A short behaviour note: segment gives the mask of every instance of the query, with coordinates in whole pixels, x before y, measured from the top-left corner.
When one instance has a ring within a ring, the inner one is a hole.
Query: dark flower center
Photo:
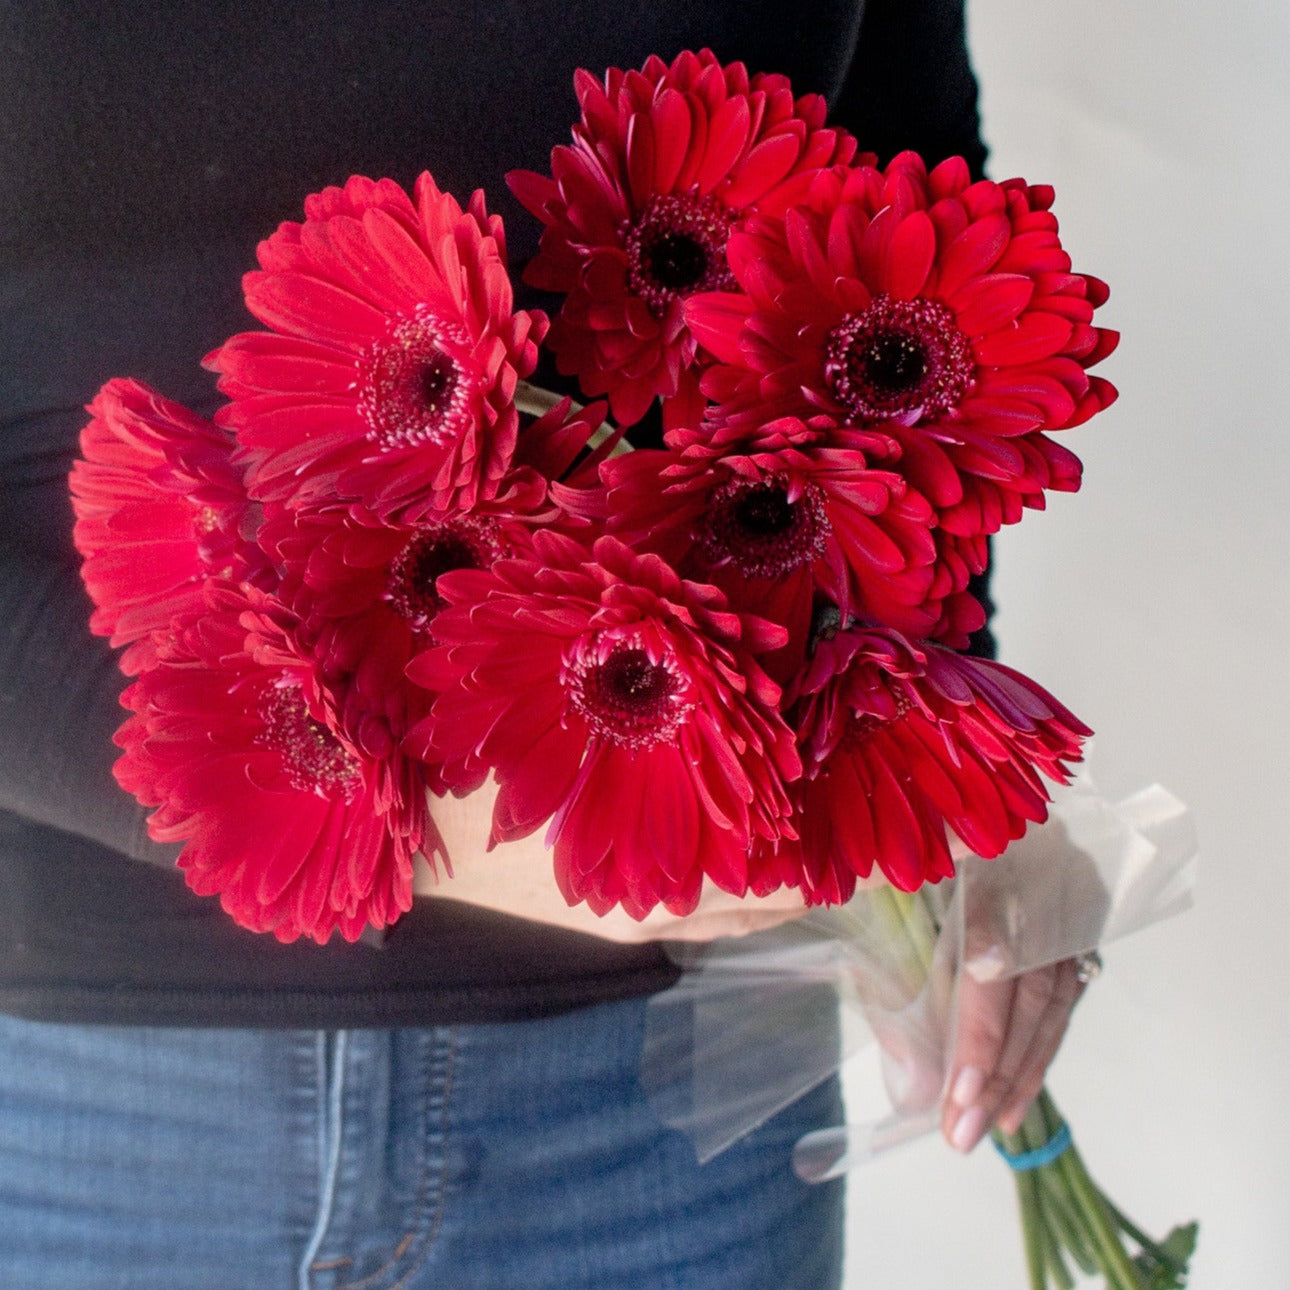
[[[369,428],[369,438],[383,449],[414,447],[427,443],[443,446],[465,432],[471,424],[471,405],[478,382],[462,362],[460,355],[468,352],[469,339],[462,328],[423,308],[412,318],[395,322],[387,339],[376,344],[359,359],[356,387],[359,412]]]
[[[442,417],[450,408],[453,395],[458,385],[457,369],[447,355],[440,352],[429,355],[419,373],[421,403],[428,415]]]
[[[926,353],[917,339],[906,334],[893,333],[876,335],[870,341],[863,359],[864,368],[870,382],[879,390],[885,391],[891,396],[898,397],[919,385],[926,374]]]
[[[726,262],[726,249],[732,213],[716,198],[685,194],[663,194],[652,197],[637,220],[625,226],[623,237],[628,260],[628,284],[631,291],[644,300],[654,315],[661,317],[673,301],[700,291],[736,289],[736,284]]]
[[[642,250],[648,273],[662,287],[679,293],[691,288],[703,278],[708,266],[708,255],[704,246],[689,235],[676,234],[662,237]]]
[[[808,483],[796,497],[791,497],[787,478],[774,475],[761,481],[733,480],[714,489],[693,534],[700,550],[711,567],[729,563],[745,577],[782,578],[824,556],[831,529],[820,488]]]
[[[437,591],[437,580],[442,575],[455,569],[486,569],[508,552],[497,521],[487,517],[465,516],[418,530],[390,564],[384,598],[417,630],[424,630],[445,603]]]
[[[294,790],[330,799],[351,800],[361,785],[361,770],[357,759],[326,726],[310,716],[299,685],[286,679],[266,689],[258,712],[264,727],[255,742],[278,753],[289,783]]]
[[[826,340],[824,378],[831,393],[845,409],[860,420],[899,418],[906,419],[931,418],[955,406],[972,385],[975,368],[970,342],[956,325],[950,308],[930,299],[897,300],[885,295],[876,296],[864,310],[850,315],[830,331]]]
[[[576,643],[566,661],[565,679],[571,707],[583,717],[595,735],[638,752],[672,740],[695,704],[675,657],[668,651],[657,657],[637,637],[600,633]]]

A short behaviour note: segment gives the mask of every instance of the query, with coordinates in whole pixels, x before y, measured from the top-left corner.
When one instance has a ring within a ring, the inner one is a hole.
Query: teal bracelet
[[[1064,1121],[1046,1143],[1035,1149],[1016,1154],[1008,1152],[999,1142],[995,1141],[996,1150],[1015,1172],[1027,1172],[1041,1168],[1053,1162],[1072,1146],[1072,1137],[1068,1126]]]

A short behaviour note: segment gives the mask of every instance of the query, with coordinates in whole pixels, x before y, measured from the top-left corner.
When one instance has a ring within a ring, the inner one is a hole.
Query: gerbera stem
[[[1037,1194],[1031,1178],[1018,1179],[1017,1194],[1023,1237],[1023,1242],[1030,1290],[1047,1290],[1045,1267],[1046,1263],[1042,1229],[1043,1223],[1039,1211]]]
[[[1045,1263],[1052,1280],[1063,1290],[1074,1290],[1075,1281],[1062,1256],[1062,1243],[1060,1238],[1047,1221],[1047,1212],[1043,1205],[1039,1180],[1032,1177],[1030,1185],[1036,1197],[1037,1223],[1044,1251]]]
[[[932,912],[920,895],[902,892],[886,883],[871,893],[871,905],[884,925],[890,947],[897,957],[899,975],[908,998],[912,999],[923,990],[931,975],[937,926]]]
[[[1097,1269],[1096,1260],[1080,1225],[1078,1209],[1065,1184],[1060,1171],[1048,1168],[1035,1171],[1034,1176],[1046,1225],[1086,1274],[1093,1275]],[[1029,1150],[1039,1148],[1061,1129],[1062,1121],[1051,1099],[1045,1095],[1036,1104],[1023,1129]]]
[[[1054,1163],[1082,1220],[1081,1226],[1093,1245],[1100,1268],[1112,1290],[1142,1290],[1144,1283],[1142,1276],[1122,1245],[1116,1222],[1100,1191],[1089,1175],[1076,1149],[1072,1146],[1062,1153]],[[1047,1122],[1060,1124],[1060,1115],[1046,1091],[1041,1093],[1038,1105]]]
[[[938,930],[934,915],[920,894],[904,892],[886,885],[882,890],[884,901],[893,912],[903,928],[911,951],[917,964],[922,968],[924,979],[931,974],[936,937]]]
[[[515,390],[515,405],[520,412],[535,416],[541,416],[558,406],[565,397],[522,380],[518,380]],[[570,399],[570,412],[582,411],[584,406]]]
[[[1084,1273],[1094,1275],[1097,1269],[1096,1261],[1080,1228],[1078,1215],[1059,1175],[1052,1170],[1038,1170],[1035,1177],[1035,1183],[1039,1193],[1039,1202],[1046,1224]]]
[[[523,380],[519,380],[516,385],[514,400],[516,408],[523,413],[537,417],[545,415],[568,398]],[[592,433],[587,442],[590,448],[597,448],[606,440],[617,433],[617,428],[607,419]],[[624,437],[609,454],[613,456],[623,455],[633,449]],[[570,413],[582,412],[586,406],[570,398],[568,402]]]
[[[1184,1274],[1188,1268],[1186,1262],[1180,1260],[1146,1234],[1103,1194],[1103,1203],[1118,1226],[1158,1263],[1168,1268],[1177,1276]]]

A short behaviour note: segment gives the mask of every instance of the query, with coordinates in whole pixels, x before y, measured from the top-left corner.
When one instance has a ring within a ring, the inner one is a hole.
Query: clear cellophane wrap
[[[711,1158],[848,1063],[848,1123],[813,1132],[797,1144],[793,1167],[806,1180],[823,1181],[937,1126],[954,1032],[958,980],[965,971],[978,979],[999,979],[1095,949],[1185,909],[1190,904],[1198,853],[1191,818],[1181,802],[1157,784],[1109,802],[1083,770],[1070,785],[1055,790],[1050,817],[991,862],[963,855],[955,878],[910,896],[886,886],[868,887],[844,907],[817,910],[765,933],[698,946],[677,943],[673,951],[686,970],[676,986],[651,1001],[643,1062],[643,1082],[662,1120],[689,1135],[701,1161]],[[870,1067],[850,1078],[853,1064]]]

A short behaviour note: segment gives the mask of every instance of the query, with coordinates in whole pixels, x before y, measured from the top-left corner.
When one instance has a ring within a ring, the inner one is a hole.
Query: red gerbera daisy
[[[412,858],[430,828],[422,791],[405,798],[401,757],[372,758],[349,737],[315,664],[296,639],[297,620],[274,599],[249,587],[215,582],[207,588],[204,611],[179,618],[158,646],[157,663],[126,690],[121,702],[133,712],[115,737],[124,752],[114,769],[119,783],[153,811],[147,827],[154,840],[187,842],[178,860],[190,888],[202,895],[219,894],[224,909],[241,925],[289,941],[305,935],[324,943],[335,929],[352,941],[369,925],[386,927],[411,906]]]
[[[776,657],[772,673],[782,681],[795,672],[804,658],[816,602],[823,599],[836,605],[845,618],[857,616],[923,635],[941,619],[943,597],[932,600],[936,554],[930,505],[893,472],[871,468],[868,457],[880,438],[855,431],[837,431],[828,442],[797,419],[788,418],[764,427],[754,441],[726,431],[671,431],[666,452],[639,451],[603,464],[609,531],[640,549],[656,550],[684,576],[717,585],[737,608],[754,610],[789,630],[789,647]],[[966,587],[965,573],[951,594]]]
[[[547,496],[547,482],[530,469],[513,472],[499,497],[472,510],[415,522],[384,521],[363,508],[282,510],[265,521],[258,540],[273,556],[281,575],[280,596],[301,618],[328,685],[344,694],[346,724],[358,743],[372,755],[387,755],[429,707],[425,691],[407,680],[403,669],[414,654],[432,645],[431,625],[444,602],[436,587],[440,575],[454,569],[487,569],[498,560],[531,550],[532,532],[556,513]]]
[[[562,372],[577,375],[585,391],[608,396],[614,416],[622,425],[637,422],[657,395],[669,400],[671,424],[687,423],[702,408],[691,369],[697,348],[684,323],[683,300],[694,292],[733,288],[724,252],[733,223],[749,209],[777,212],[803,195],[812,175],[822,167],[852,159],[856,142],[843,131],[824,128],[826,104],[818,94],[795,99],[787,78],[777,75],[749,76],[743,64],[721,65],[710,50],[680,53],[670,65],[652,56],[638,72],[609,69],[603,82],[581,70],[574,79],[583,119],[573,130],[574,144],[553,149],[550,178],[526,170],[507,177],[519,201],[546,225],[539,254],[526,270],[525,280],[540,288],[568,294],[549,338]]]
[[[532,372],[545,317],[513,309],[501,221],[485,211],[482,193],[476,193],[465,211],[425,173],[417,181],[414,203],[396,184],[357,178],[308,200],[304,223],[286,223],[258,249],[262,270],[246,275],[245,292],[249,310],[272,331],[239,333],[208,357],[232,403],[217,418],[236,430],[252,497],[295,506],[355,498],[382,516],[466,507],[493,494],[511,462],[519,422],[513,399],[516,380]]]
[[[800,859],[803,889],[810,901],[838,903],[853,894],[857,877],[868,877],[875,865],[893,885],[908,892],[954,873],[945,828],[949,826],[980,857],[995,857],[1032,822],[1045,820],[1049,795],[1039,772],[1062,783],[1070,778],[1066,762],[1078,760],[1089,729],[1036,683],[1001,664],[965,656],[926,642],[915,644],[893,631],[852,628],[821,640],[791,698],[790,719],[798,731],[805,776],[794,786],[800,842],[783,844]]]
[[[661,902],[682,915],[694,909],[705,874],[724,889],[741,895],[749,889],[748,851],[754,837],[773,844],[784,835],[788,805],[784,784],[800,771],[791,733],[777,714],[778,689],[758,666],[757,655],[782,643],[783,631],[760,619],[729,611],[719,590],[683,581],[657,556],[638,554],[612,538],[601,538],[592,553],[561,534],[537,534],[535,559],[503,561],[487,572],[448,574],[439,584],[450,605],[435,621],[440,647],[414,659],[408,673],[437,694],[431,716],[409,739],[409,747],[442,765],[443,784],[459,792],[475,788],[491,768],[499,785],[492,832],[494,843],[529,835],[549,818],[557,881],[570,904],[583,900],[600,913],[618,904],[639,919]]]
[[[1085,370],[1113,350],[1117,334],[1091,325],[1094,308],[1107,298],[1099,280],[1072,272],[1051,212],[1052,190],[1013,181],[972,183],[963,159],[953,158],[928,173],[919,157],[906,152],[882,171],[866,166],[819,175],[806,202],[778,220],[755,219],[731,236],[728,263],[744,295],[721,292],[692,296],[685,308],[692,333],[720,360],[702,379],[716,419],[745,423],[782,415],[822,417],[836,425],[880,426],[901,446],[900,470],[937,508],[940,526],[959,535],[983,535],[1020,518],[1022,506],[1041,507],[1046,489],[1074,490],[1079,484],[1079,460],[1043,433],[1073,426],[1113,401],[1115,388]]]
[[[464,512],[432,513],[419,520],[384,520],[357,504],[324,509],[280,509],[263,523],[257,539],[275,562],[279,575],[278,595],[300,616],[329,686],[344,695],[346,724],[356,741],[371,755],[385,757],[429,707],[426,691],[407,680],[403,672],[412,655],[432,645],[432,621],[444,603],[437,590],[438,577],[452,569],[487,569],[498,560],[531,551],[533,531],[543,526],[585,527],[585,522],[563,514],[548,495],[552,478],[561,474],[576,481],[598,461],[602,449],[579,457],[602,418],[604,404],[574,411],[566,398],[521,431],[517,458],[530,463],[510,470],[496,496]]]
[[[96,608],[90,619],[91,630],[126,648],[119,663],[129,676],[149,667],[156,658],[152,633],[165,630],[173,615],[200,607],[202,583],[214,576],[238,579],[267,575],[267,562],[248,537],[254,519],[239,472],[231,462],[233,441],[226,432],[135,380],[114,379],[105,384],[88,408],[93,418],[80,436],[81,458],[74,465],[69,479],[75,515],[74,542],[83,559],[82,578]]]
[[[514,460],[516,468],[533,470],[552,484],[562,484],[572,487],[585,487],[597,482],[599,464],[617,448],[625,436],[622,427],[603,433],[595,447],[591,446],[604,422],[607,409],[605,402],[595,402],[582,408],[567,397],[555,402],[542,414],[522,428]]]

